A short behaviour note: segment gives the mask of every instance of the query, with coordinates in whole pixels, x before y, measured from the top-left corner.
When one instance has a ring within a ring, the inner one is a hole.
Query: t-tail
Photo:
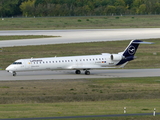
[[[139,46],[139,44],[154,44],[151,42],[146,42],[139,40],[132,40],[125,50],[122,52],[118,54],[122,54],[123,58],[124,59],[120,60],[119,64],[118,62],[117,65],[121,65],[127,63],[127,62],[135,59],[135,56],[134,56]]]

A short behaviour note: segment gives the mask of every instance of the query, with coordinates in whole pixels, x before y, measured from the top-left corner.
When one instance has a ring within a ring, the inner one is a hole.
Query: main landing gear
[[[75,73],[77,74],[81,74],[81,71],[80,70],[76,70]]]
[[[86,75],[90,75],[90,71],[87,71],[86,69],[85,73]]]
[[[85,75],[90,75],[90,71],[86,70],[85,73]],[[75,73],[77,74],[81,74],[81,71],[80,70],[76,70]]]

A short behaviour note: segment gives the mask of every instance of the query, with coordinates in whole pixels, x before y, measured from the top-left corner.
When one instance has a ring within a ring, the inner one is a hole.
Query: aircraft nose
[[[9,66],[5,69],[7,72],[12,71],[13,66],[12,68],[12,66]]]
[[[5,70],[8,72],[9,72],[9,65]]]

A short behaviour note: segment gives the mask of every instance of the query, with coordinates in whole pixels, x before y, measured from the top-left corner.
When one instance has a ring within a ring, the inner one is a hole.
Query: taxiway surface
[[[76,79],[93,78],[113,78],[130,77],[149,77],[160,76],[160,69],[104,69],[102,70],[93,70],[89,71],[92,73],[90,75],[86,75],[82,72],[83,73],[79,75],[75,74],[73,70],[68,70],[50,71],[37,71],[21,72],[17,72],[17,76],[12,76],[12,74],[5,71],[0,71],[0,81],[4,81],[23,80],[40,80],[63,79]]]
[[[15,40],[0,41],[0,47],[19,46],[33,45],[52,44],[71,43],[89,42],[106,41],[125,40],[140,39],[159,38],[160,38],[160,28],[135,28],[131,29],[91,29],[65,30],[18,30],[4,31],[0,31],[0,36],[17,35],[45,35],[60,36],[62,37],[50,38],[33,39]]]

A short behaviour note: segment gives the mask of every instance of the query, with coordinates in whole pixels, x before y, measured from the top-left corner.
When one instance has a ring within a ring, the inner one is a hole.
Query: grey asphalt
[[[89,29],[63,30],[16,30],[4,31],[0,31],[0,36],[13,35],[43,35],[62,36],[60,37],[52,38],[30,39],[18,40],[14,40],[0,41],[0,47],[19,46],[33,45],[52,44],[71,43],[89,42],[106,41],[126,40],[139,39],[159,38],[160,38],[160,28],[134,28],[132,29]]]
[[[82,70],[82,74],[78,75],[74,73],[76,71],[72,70],[68,70],[50,71],[33,71],[21,72],[17,72],[17,76],[12,76],[12,74],[2,70],[1,72],[0,70],[0,81],[4,81],[25,80],[51,80],[51,79],[55,80],[65,79],[76,79],[93,78],[113,78],[130,77],[151,77],[160,76],[160,69],[102,69],[104,70],[100,69],[102,70],[90,70],[91,74],[86,76]]]

